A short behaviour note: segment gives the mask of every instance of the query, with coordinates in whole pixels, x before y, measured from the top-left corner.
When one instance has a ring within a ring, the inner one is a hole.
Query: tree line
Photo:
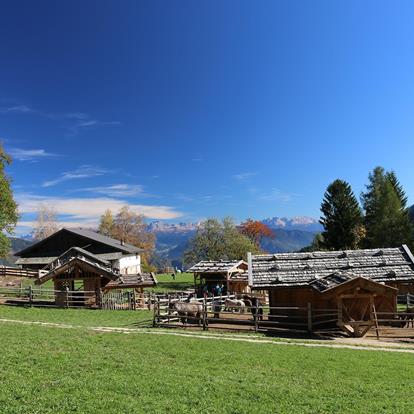
[[[368,183],[360,198],[360,203],[348,182],[338,179],[333,182],[327,187],[321,206],[321,214],[320,222],[325,230],[316,237],[312,245],[306,250],[338,250],[364,248],[378,248],[397,247],[403,244],[413,247],[414,243],[414,228],[409,208],[406,194],[394,171],[387,171],[381,167],[377,167],[368,175]]]

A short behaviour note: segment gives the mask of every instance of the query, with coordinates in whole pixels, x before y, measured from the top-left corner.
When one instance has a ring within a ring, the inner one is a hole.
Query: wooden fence
[[[397,297],[397,303],[400,305],[406,305],[407,309],[408,308],[414,307],[414,295],[409,293],[401,295],[399,295]]]
[[[338,312],[330,309],[314,310],[310,307],[271,307],[267,305],[259,305],[257,301],[255,305],[250,307],[243,305],[234,305],[226,307],[226,299],[234,299],[234,296],[222,296],[218,297],[199,298],[197,301],[198,305],[198,312],[184,315],[177,307],[176,303],[181,303],[179,299],[157,299],[154,308],[154,326],[165,327],[190,326],[199,326],[205,330],[209,328],[222,329],[245,329],[258,331],[263,330],[268,331],[274,329],[293,330],[303,332],[313,331],[317,328],[323,327],[323,325],[331,327],[336,323]]]
[[[14,267],[2,266],[0,266],[0,277],[21,277],[32,278],[36,278],[39,276],[39,272],[34,270],[22,269]]]
[[[72,291],[68,290],[60,291],[50,289],[46,289],[42,287],[34,288],[31,286],[25,287],[22,286],[18,287],[0,287],[0,304],[11,305],[18,305],[46,307],[80,308],[91,307],[110,310],[133,310],[152,309],[156,299],[155,294],[148,292],[142,294],[132,291],[111,291],[107,292],[97,291]],[[93,305],[89,306],[87,304],[91,297],[95,298]]]
[[[213,298],[197,298],[198,308],[186,308],[191,311],[185,315],[186,307],[179,309],[180,300],[175,298],[161,299],[157,298],[154,306],[153,325],[159,327],[199,327],[206,331],[210,328],[234,330],[275,331],[284,331],[300,333],[331,333],[338,332],[341,326],[348,324],[351,328],[360,324],[370,326],[374,329],[377,337],[382,333],[387,335],[395,329],[408,328],[414,328],[414,313],[411,309],[406,311],[383,313],[375,313],[372,320],[366,321],[359,321],[343,322],[338,309],[315,309],[309,303],[307,307],[271,307],[267,305],[256,305],[251,307],[243,306],[234,306],[230,309],[225,307],[226,297],[217,297]]]

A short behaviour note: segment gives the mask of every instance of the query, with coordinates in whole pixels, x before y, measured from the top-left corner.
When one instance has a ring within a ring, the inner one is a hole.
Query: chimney
[[[124,240],[121,240],[120,242],[123,247],[125,244]]]

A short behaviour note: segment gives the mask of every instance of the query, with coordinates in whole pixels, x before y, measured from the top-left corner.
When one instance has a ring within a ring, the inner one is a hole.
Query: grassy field
[[[98,333],[82,328],[68,329],[0,323],[0,410],[1,414],[41,413],[271,413],[414,413],[413,391],[414,357],[410,354],[287,346],[140,334]],[[0,318],[68,323],[80,326],[112,326],[133,327],[147,324],[150,316],[148,312],[98,311],[11,308],[2,306],[0,310]]]
[[[193,274],[187,273],[183,273],[179,274],[176,274],[176,278],[174,281],[171,274],[158,274],[156,277],[159,284],[154,288],[149,289],[158,293],[162,293],[172,291],[182,291],[190,288],[194,288],[194,278]]]

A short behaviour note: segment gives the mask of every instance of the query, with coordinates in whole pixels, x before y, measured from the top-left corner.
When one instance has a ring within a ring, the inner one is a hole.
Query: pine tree
[[[373,172],[369,174],[369,183],[366,187],[366,191],[362,195],[362,201],[365,214],[365,222],[366,234],[365,245],[369,248],[392,247],[397,247],[403,244],[412,245],[413,239],[413,228],[409,216],[409,212],[407,208],[407,198],[403,189],[394,172],[387,172],[381,167],[376,167]]]
[[[9,178],[5,172],[5,167],[11,163],[11,159],[4,151],[2,146],[0,144],[0,257],[4,257],[9,253],[10,243],[6,234],[11,234],[17,222],[18,218],[17,204],[14,200]]]
[[[322,216],[319,222],[324,226],[324,231],[322,234],[323,246],[328,249],[338,250],[345,249],[353,249],[357,248],[360,241],[360,229],[362,222],[362,214],[357,200],[350,186],[347,182],[338,179],[329,185],[325,193],[321,208]]]

